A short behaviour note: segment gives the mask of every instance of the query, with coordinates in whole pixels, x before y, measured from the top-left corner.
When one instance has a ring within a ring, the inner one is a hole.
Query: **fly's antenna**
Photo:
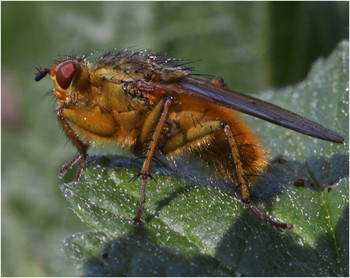
[[[43,69],[39,66],[35,66],[35,68],[36,68],[38,72],[35,75],[35,79],[34,77],[35,81],[39,82],[37,81],[39,81],[43,78],[48,74],[50,74],[50,69],[46,68]]]

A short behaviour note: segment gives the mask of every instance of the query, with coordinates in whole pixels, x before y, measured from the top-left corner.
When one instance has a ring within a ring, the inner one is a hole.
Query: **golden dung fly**
[[[67,57],[53,65],[50,69],[39,69],[34,80],[39,81],[49,73],[54,83],[53,95],[59,100],[56,109],[59,121],[68,138],[77,147],[77,154],[59,170],[62,177],[70,167],[79,161],[79,166],[73,182],[78,182],[84,169],[90,142],[119,144],[137,154],[146,151],[146,157],[140,172],[141,184],[138,207],[134,222],[140,224],[144,204],[146,183],[149,176],[151,163],[157,149],[165,156],[172,156],[187,152],[191,155],[198,156],[208,164],[213,166],[224,177],[239,186],[242,200],[257,215],[267,223],[277,228],[286,229],[292,228],[291,224],[279,223],[271,219],[250,200],[249,186],[268,163],[265,155],[265,151],[250,127],[246,125],[236,111],[242,112],[319,139],[340,143],[344,141],[343,137],[337,133],[303,117],[267,102],[229,90],[222,78],[209,82],[194,76],[183,60],[169,59],[162,55],[144,51],[121,50],[109,52],[101,56],[92,64],[84,57]]]

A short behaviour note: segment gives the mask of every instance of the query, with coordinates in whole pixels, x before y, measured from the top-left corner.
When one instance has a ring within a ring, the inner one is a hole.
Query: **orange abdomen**
[[[226,135],[220,125],[221,122],[225,122],[229,125],[237,145],[245,176],[251,181],[254,181],[254,176],[261,172],[264,167],[267,163],[265,156],[265,149],[261,146],[257,137],[236,112],[230,109],[194,99],[186,102],[176,101],[171,109],[167,126],[164,131],[165,135],[160,142],[159,147],[165,155],[176,155],[186,152],[193,156],[197,156],[204,160],[207,164],[215,167],[224,177],[234,181],[236,177],[234,161]]]

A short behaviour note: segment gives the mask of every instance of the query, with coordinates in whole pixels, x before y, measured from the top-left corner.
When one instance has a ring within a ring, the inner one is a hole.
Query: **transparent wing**
[[[217,105],[227,107],[265,120],[270,122],[296,131],[307,135],[328,141],[341,143],[345,140],[341,135],[317,123],[307,119],[292,112],[272,104],[247,95],[242,94],[203,80],[191,77],[187,77],[176,83],[161,83],[154,86],[163,91],[172,91],[184,93],[203,100],[208,101]]]

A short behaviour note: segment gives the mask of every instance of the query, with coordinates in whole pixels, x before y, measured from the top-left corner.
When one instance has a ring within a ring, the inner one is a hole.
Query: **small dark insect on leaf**
[[[210,82],[199,78],[187,68],[182,60],[168,59],[163,55],[155,54],[145,50],[141,51],[122,50],[109,52],[99,57],[93,65],[85,57],[68,57],[58,62],[49,69],[37,67],[38,73],[34,76],[37,82],[49,73],[54,83],[53,95],[59,100],[56,110],[61,126],[77,149],[77,155],[61,168],[60,175],[63,176],[69,168],[79,161],[79,166],[73,182],[78,182],[84,169],[90,142],[105,144],[118,144],[130,150],[135,154],[146,153],[143,165],[138,176],[141,180],[141,184],[139,202],[134,222],[140,225],[145,199],[145,189],[148,178],[152,178],[150,173],[151,163],[155,161],[156,150],[169,157],[186,153],[199,157],[212,166],[225,178],[240,188],[242,201],[261,219],[272,226],[282,229],[290,229],[293,225],[274,221],[270,218],[251,201],[249,187],[262,172],[268,163],[265,150],[252,129],[247,125],[236,111],[242,112],[310,136],[333,142],[341,143],[345,140],[341,135],[321,125],[273,104],[230,90],[222,78],[215,79]],[[285,163],[284,158],[276,158],[272,163]],[[296,184],[301,186],[305,183],[299,179]]]
[[[287,162],[283,157],[283,155],[282,157],[281,155],[276,157],[269,162],[273,163],[280,164],[285,164]]]
[[[327,192],[333,191],[331,190],[336,186],[333,181],[330,181],[327,186]]]
[[[303,179],[298,179],[294,181],[294,185],[300,187],[305,187],[305,180]]]

